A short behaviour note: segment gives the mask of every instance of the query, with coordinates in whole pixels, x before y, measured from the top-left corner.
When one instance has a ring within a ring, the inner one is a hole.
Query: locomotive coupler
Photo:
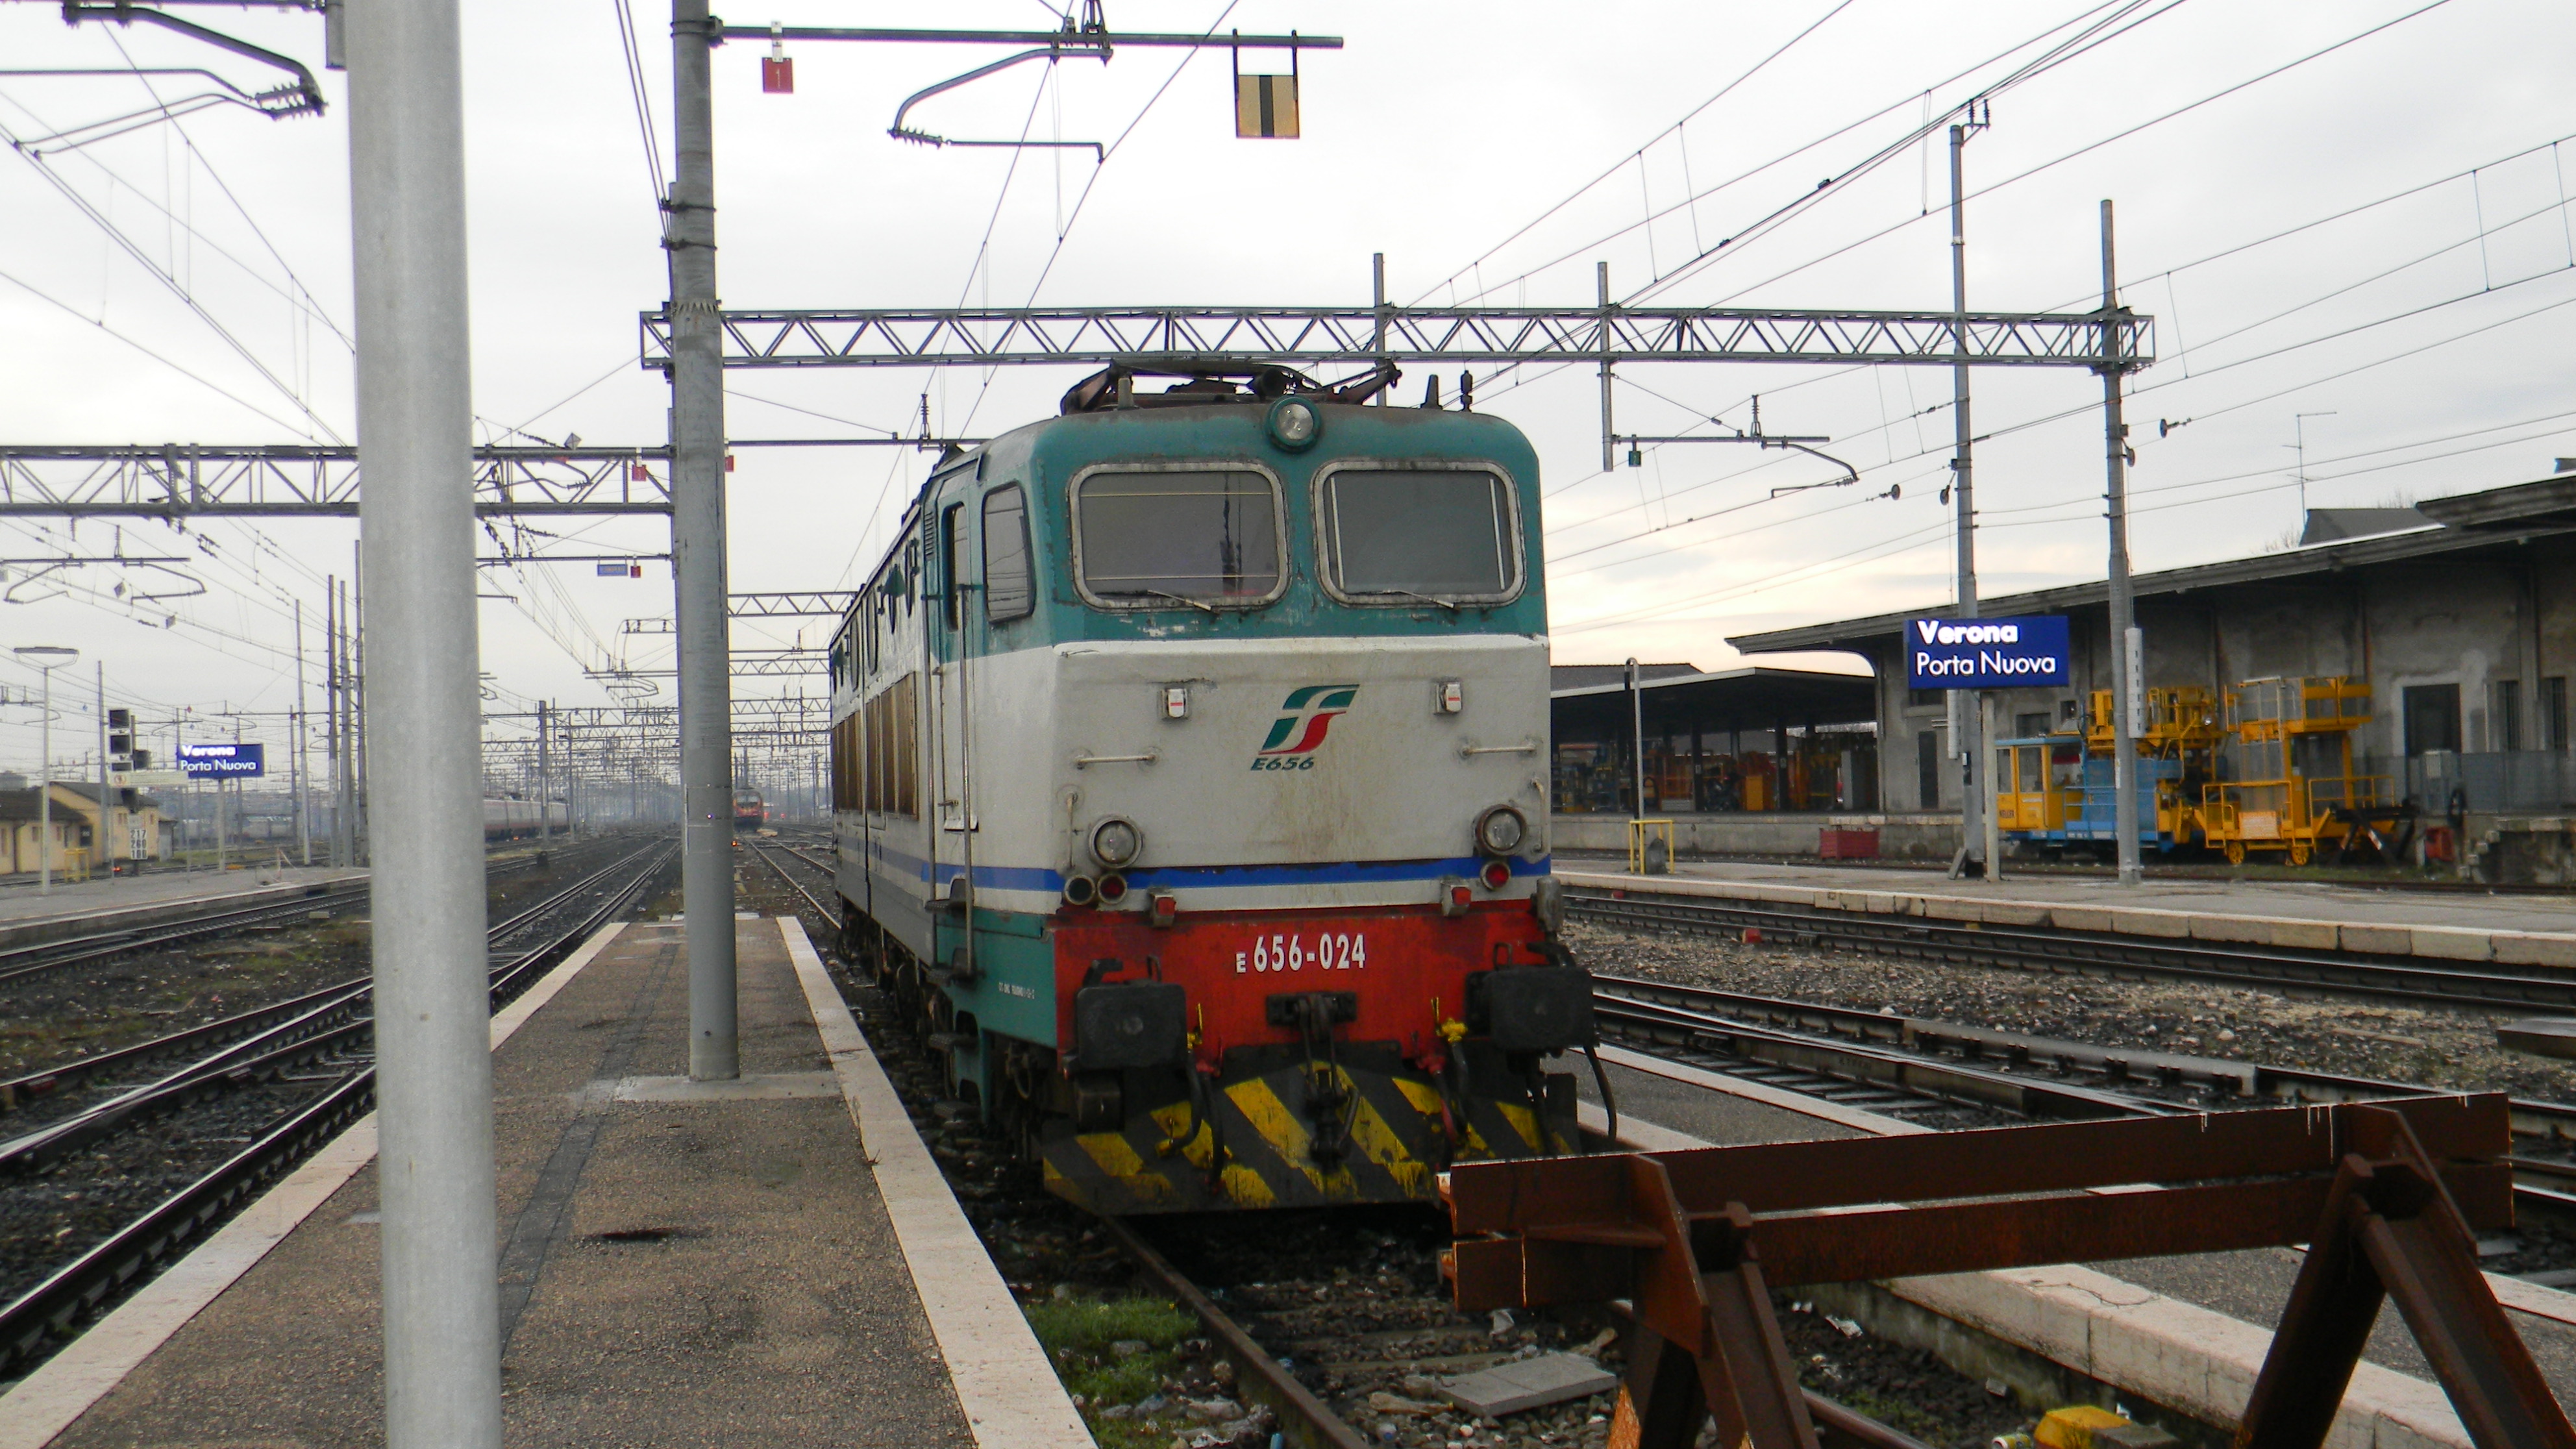
[[[1265,1018],[1271,1026],[1297,1028],[1304,1044],[1304,1112],[1312,1124],[1308,1153],[1318,1166],[1329,1170],[1337,1166],[1346,1154],[1357,1101],[1338,1068],[1333,1032],[1336,1026],[1357,1021],[1358,993],[1341,990],[1274,994],[1265,999]]]

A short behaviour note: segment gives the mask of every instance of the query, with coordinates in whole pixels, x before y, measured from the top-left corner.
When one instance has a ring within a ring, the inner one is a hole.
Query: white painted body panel
[[[1100,874],[1086,847],[1092,827],[1112,815],[1135,821],[1145,838],[1129,904],[1141,910],[1148,890],[1170,891],[1183,911],[1421,905],[1435,901],[1440,877],[1473,877],[1475,819],[1491,805],[1516,805],[1530,826],[1507,886],[1479,897],[1526,898],[1546,859],[1547,640],[1530,636],[1450,636],[1081,642],[968,660],[962,670],[973,717],[962,718],[960,664],[938,665],[925,699],[923,820],[843,813],[844,892],[903,936],[928,938],[927,898],[966,864],[961,802],[971,777],[977,903],[991,909],[1052,912],[1068,873]],[[1309,754],[1279,757],[1291,768],[1255,768],[1263,745],[1293,691],[1312,685],[1356,685],[1356,695]],[[1437,714],[1433,690],[1441,679],[1464,684],[1463,712]],[[1166,686],[1190,691],[1186,718],[1163,716]],[[870,694],[898,671],[884,670],[861,686]],[[872,857],[877,864],[856,881],[850,864]]]

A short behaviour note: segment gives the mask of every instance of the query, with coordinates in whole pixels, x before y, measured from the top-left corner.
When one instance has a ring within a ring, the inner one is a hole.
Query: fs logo
[[[1325,740],[1331,721],[1351,708],[1359,686],[1355,685],[1314,685],[1299,687],[1287,696],[1251,766],[1254,771],[1311,769],[1314,753]]]

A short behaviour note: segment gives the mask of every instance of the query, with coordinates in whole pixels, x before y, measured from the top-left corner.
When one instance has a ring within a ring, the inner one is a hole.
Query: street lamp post
[[[50,751],[51,675],[53,670],[76,661],[78,651],[68,646],[18,646],[13,652],[39,669],[43,679],[40,727],[40,752],[37,774],[40,808],[38,851],[40,866],[40,895],[50,895],[52,844],[50,826]],[[102,799],[102,826],[105,807]]]

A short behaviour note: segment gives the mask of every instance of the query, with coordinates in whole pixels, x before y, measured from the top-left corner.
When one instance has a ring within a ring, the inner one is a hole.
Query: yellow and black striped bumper
[[[1061,1119],[1049,1125],[1043,1139],[1043,1175],[1048,1190],[1102,1215],[1432,1200],[1435,1174],[1445,1161],[1569,1154],[1579,1149],[1574,1121],[1548,1119],[1531,1101],[1470,1098],[1453,1155],[1439,1088],[1419,1073],[1387,1073],[1344,1065],[1333,1068],[1353,1100],[1347,1144],[1339,1155],[1317,1160],[1314,1120],[1305,1108],[1308,1074],[1297,1065],[1221,1083],[1211,1093],[1214,1121],[1202,1120],[1190,1141],[1173,1143],[1173,1136],[1190,1127],[1191,1107],[1182,1099],[1129,1115],[1119,1132],[1080,1133]]]

